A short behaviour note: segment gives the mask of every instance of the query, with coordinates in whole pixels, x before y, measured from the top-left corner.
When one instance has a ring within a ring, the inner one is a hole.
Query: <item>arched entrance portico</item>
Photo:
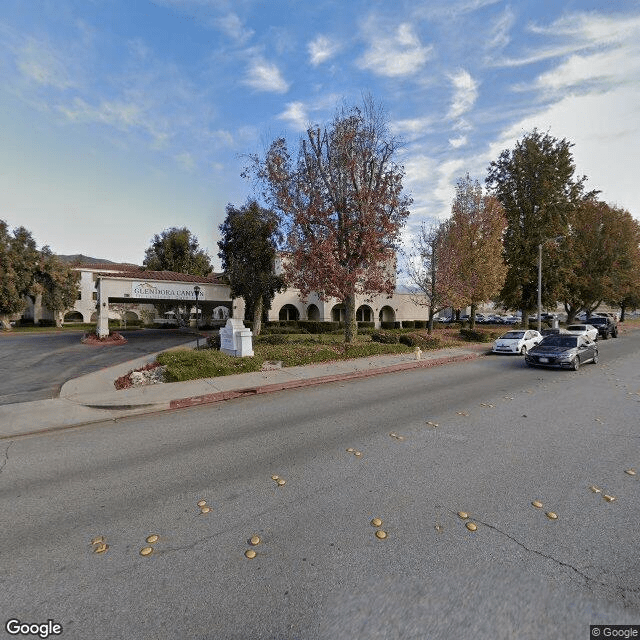
[[[107,336],[109,332],[108,323],[110,303],[125,304],[153,304],[174,306],[195,312],[196,304],[198,308],[198,314],[202,316],[205,308],[225,307],[241,318],[244,312],[244,303],[242,298],[231,300],[229,287],[218,280],[216,276],[201,277],[173,272],[133,271],[134,272],[105,273],[97,274],[96,286],[97,290],[98,320],[96,333],[101,337]]]

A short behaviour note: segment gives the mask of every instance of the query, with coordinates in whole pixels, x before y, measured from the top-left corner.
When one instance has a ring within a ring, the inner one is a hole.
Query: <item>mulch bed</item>
[[[126,344],[127,340],[120,334],[116,332],[111,333],[107,336],[103,338],[98,337],[96,333],[92,332],[84,335],[81,341],[83,343],[91,346],[112,345],[119,345]]]

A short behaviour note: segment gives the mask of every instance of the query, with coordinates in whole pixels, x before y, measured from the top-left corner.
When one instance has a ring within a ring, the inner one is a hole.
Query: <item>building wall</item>
[[[428,308],[426,304],[426,297],[421,298],[412,294],[396,293],[390,297],[384,294],[377,296],[356,296],[356,309],[363,307],[368,308],[372,320],[378,328],[381,321],[424,320],[428,320]],[[282,293],[276,294],[268,314],[268,320],[275,321],[281,319],[280,315],[284,308],[290,306],[297,310],[298,319],[304,320],[315,319],[309,316],[309,308],[315,311],[316,307],[319,312],[318,321],[332,321],[335,316],[331,313],[338,310],[334,308],[340,306],[340,301],[334,297],[323,302],[316,293],[311,294],[306,301],[302,300],[299,290],[295,289],[289,289]],[[344,312],[340,317],[344,319]],[[293,319],[289,317],[285,319]]]

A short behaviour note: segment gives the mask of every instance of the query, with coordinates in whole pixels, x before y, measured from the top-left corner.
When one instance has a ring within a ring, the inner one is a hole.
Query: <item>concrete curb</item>
[[[312,386],[327,383],[371,377],[378,375],[420,368],[426,368],[477,359],[481,354],[467,354],[469,355],[456,356],[405,363],[372,369],[312,378],[300,379],[264,385],[195,396],[170,401],[169,408],[174,409],[184,408],[223,401],[246,396],[275,392],[283,390]]]

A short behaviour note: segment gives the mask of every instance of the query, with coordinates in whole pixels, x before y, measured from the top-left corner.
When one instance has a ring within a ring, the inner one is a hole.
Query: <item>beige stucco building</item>
[[[228,285],[224,284],[220,274],[201,277],[172,272],[145,272],[139,266],[130,264],[99,263],[77,265],[72,268],[80,272],[78,295],[74,308],[64,315],[64,322],[99,323],[99,332],[106,333],[109,320],[141,321],[147,323],[170,321],[169,317],[160,314],[155,305],[160,302],[181,301],[195,310],[194,286],[199,287],[199,300],[206,313],[200,315],[206,323],[209,319],[224,320],[229,316],[244,317],[244,303],[242,299],[231,299]],[[426,297],[397,292],[392,295],[358,296],[356,300],[356,320],[366,322],[372,322],[379,328],[380,323],[408,320],[426,320],[428,316]],[[340,321],[345,319],[345,309],[338,299],[332,298],[323,301],[317,294],[312,294],[304,301],[296,288],[275,295],[267,320],[295,320]],[[34,302],[30,298],[22,317],[35,321],[55,319],[53,314],[42,306],[39,297]],[[282,272],[282,255],[278,255],[275,266],[276,272]],[[390,262],[390,269],[394,269],[395,279],[395,265]]]

